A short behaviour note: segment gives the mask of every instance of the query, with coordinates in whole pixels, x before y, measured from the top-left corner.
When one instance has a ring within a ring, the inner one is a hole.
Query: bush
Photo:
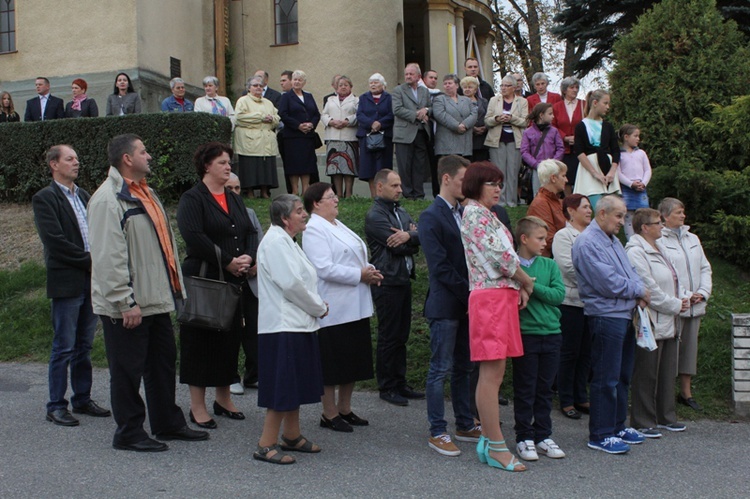
[[[56,144],[69,144],[76,150],[81,164],[77,184],[92,194],[106,176],[109,166],[107,158],[107,144],[112,137],[125,133],[135,133],[142,138],[152,159],[151,163],[152,173],[148,182],[164,199],[174,200],[197,181],[192,164],[192,156],[199,145],[211,141],[231,142],[231,123],[228,118],[202,113],[175,114],[156,113],[115,117],[69,119],[29,123],[12,123],[0,124],[0,201],[28,202],[35,192],[49,184],[50,180],[49,170],[43,159],[49,147]]]
[[[734,99],[732,104],[724,107],[715,105],[712,114],[709,119],[695,118],[694,127],[701,136],[703,142],[707,144],[712,156],[707,168],[712,169],[730,169],[741,170],[750,164],[750,134],[747,133],[750,128],[750,94]]]
[[[707,168],[715,166],[710,162],[711,150],[693,125],[693,119],[710,117],[713,104],[728,105],[733,97],[746,94],[750,69],[750,52],[745,39],[734,21],[724,21],[716,8],[715,0],[665,0],[654,5],[653,9],[640,17],[630,33],[623,36],[614,46],[616,66],[609,76],[613,92],[612,120],[617,123],[635,123],[642,129],[643,148],[649,155],[652,165],[660,167],[694,157]]]

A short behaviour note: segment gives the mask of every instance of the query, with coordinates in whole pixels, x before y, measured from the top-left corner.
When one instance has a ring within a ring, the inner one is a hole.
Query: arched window
[[[16,52],[15,27],[15,0],[0,0],[0,53],[12,52]]]
[[[298,43],[298,17],[297,0],[274,0],[275,12],[275,45],[281,45]]]

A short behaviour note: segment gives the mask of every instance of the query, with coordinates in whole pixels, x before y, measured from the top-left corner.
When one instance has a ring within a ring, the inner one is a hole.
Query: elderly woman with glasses
[[[234,144],[237,150],[239,161],[238,175],[243,192],[249,197],[254,197],[254,190],[259,188],[261,197],[269,198],[271,189],[278,187],[278,177],[276,165],[276,157],[278,153],[278,144],[275,131],[280,121],[280,117],[272,102],[262,96],[264,82],[262,77],[254,76],[247,81],[248,94],[240,98],[237,102],[235,112],[236,126],[234,132]]]
[[[322,398],[323,410],[319,426],[339,432],[353,432],[352,426],[365,426],[369,424],[367,420],[359,417],[352,411],[351,402],[355,382],[373,378],[370,318],[374,314],[370,286],[379,284],[383,278],[382,274],[368,262],[367,247],[360,237],[338,220],[338,199],[329,183],[315,183],[310,186],[304,196],[305,209],[312,214],[302,241],[303,250],[315,268],[318,278],[317,284],[320,295],[330,305],[331,313],[320,321],[321,328],[318,334],[323,372],[324,394]],[[338,386],[338,402],[335,394]]]
[[[464,209],[461,231],[469,275],[470,290],[469,301],[469,335],[471,360],[479,363],[479,379],[476,390],[476,403],[482,427],[482,433],[476,449],[480,462],[508,471],[525,471],[526,467],[512,455],[506,445],[499,422],[498,392],[503,379],[507,358],[524,355],[520,331],[519,309],[525,306],[534,287],[533,281],[520,266],[520,260],[513,247],[513,236],[490,209],[499,201],[504,174],[488,161],[469,165],[463,180],[462,191],[468,201]]]
[[[485,143],[490,149],[490,161],[501,170],[505,181],[505,186],[500,196],[499,203],[503,206],[516,207],[518,200],[518,175],[521,163],[521,157],[520,150],[523,132],[527,126],[528,104],[526,99],[515,94],[516,84],[515,77],[506,74],[501,83],[501,94],[492,98],[489,103],[485,120],[485,124],[489,129]]]
[[[235,112],[230,100],[226,97],[218,95],[219,79],[214,76],[206,76],[203,80],[203,87],[205,92],[205,96],[197,98],[194,107],[194,112],[203,112],[228,117],[232,120],[232,124],[234,128],[234,116]]]
[[[469,97],[458,95],[460,80],[454,73],[444,76],[443,85],[444,92],[435,96],[433,100],[433,108],[432,115],[436,124],[434,154],[439,157],[453,154],[466,157],[471,157],[473,149],[472,130],[477,118],[478,108],[474,105]]]
[[[295,240],[306,228],[307,214],[300,199],[296,195],[285,194],[275,198],[270,207],[271,225],[258,249],[258,278],[259,304],[263,311],[259,316],[259,379],[258,406],[267,408],[262,434],[252,458],[276,464],[293,464],[296,460],[281,450],[318,454],[322,449],[301,434],[299,409],[302,404],[318,403],[324,392],[320,352],[316,333],[320,327],[319,320],[328,316],[328,306],[317,290],[317,276],[315,268]],[[282,444],[278,443],[280,430]]]
[[[659,211],[649,208],[637,209],[633,218],[634,234],[625,247],[628,258],[652,295],[648,307],[653,323],[653,333],[656,340],[656,350],[650,351],[643,348],[636,348],[631,393],[631,426],[637,429],[647,438],[660,438],[662,428],[671,431],[685,431],[685,425],[678,422],[675,407],[674,389],[677,367],[679,336],[676,322],[680,313],[688,310],[690,302],[678,280],[678,275],[667,253],[659,240],[662,236],[662,222]]]
[[[489,160],[489,149],[484,144],[487,134],[487,128],[485,125],[485,118],[487,110],[488,102],[481,94],[479,89],[480,85],[479,81],[476,77],[466,76],[460,82],[462,92],[464,96],[468,97],[477,109],[477,119],[472,130],[472,159],[476,162]]]
[[[368,80],[369,91],[360,95],[357,113],[358,129],[356,134],[360,145],[360,155],[359,178],[368,182],[372,198],[376,197],[376,187],[373,179],[379,170],[386,169],[392,169],[393,161],[393,145],[392,138],[393,134],[394,118],[391,95],[386,90],[386,81],[380,73],[374,73]],[[367,148],[367,138],[368,134],[383,134],[383,149],[377,150],[371,150]]]

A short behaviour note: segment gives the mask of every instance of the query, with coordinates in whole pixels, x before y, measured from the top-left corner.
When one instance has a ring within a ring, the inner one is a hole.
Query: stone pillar
[[[487,81],[492,85],[494,91],[497,95],[498,91],[494,78],[492,52],[494,41],[494,37],[490,34],[477,34],[477,42],[481,56],[485,79]]]
[[[465,9],[459,8],[455,8],[455,19],[454,23],[456,27],[456,54],[457,59],[456,64],[456,70],[457,74],[462,75],[464,74],[463,69],[466,57],[466,36],[464,28],[464,15]]]
[[[750,314],[732,314],[733,340],[733,399],[735,412],[744,417],[750,417]]]
[[[427,68],[435,70],[441,77],[449,72],[449,48],[448,25],[455,24],[454,8],[450,4],[450,0],[428,0],[425,26],[427,30],[426,43],[426,64]]]

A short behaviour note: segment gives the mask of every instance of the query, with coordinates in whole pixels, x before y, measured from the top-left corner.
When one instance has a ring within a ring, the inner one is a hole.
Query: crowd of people
[[[484,98],[493,89],[476,76],[476,61],[468,59],[465,78],[446,74],[442,93],[434,90],[439,76],[409,63],[404,82],[388,94],[382,74],[371,75],[368,92],[355,98],[350,78],[338,76],[320,114],[301,70],[282,74],[285,93],[272,93],[263,70],[248,80],[248,93],[234,105],[216,94],[216,78],[203,79],[206,96],[193,103],[184,98],[184,82],[175,78],[166,110],[201,110],[233,118],[236,147],[214,142],[200,146],[193,157],[198,183],[180,197],[176,222],[186,246],[182,263],[165,209],[147,182],[151,158],[141,138],[127,133],[110,139],[108,176],[92,197],[74,184],[80,170],[76,152],[68,145],[53,145],[46,157],[54,181],[33,197],[35,220],[45,249],[54,331],[47,419],[65,427],[79,424],[65,400],[70,368],[73,412],[104,418],[111,414],[91,399],[90,348],[97,314],[101,319],[109,368],[115,448],[143,452],[167,451],[165,440],[206,440],[210,432],[191,429],[175,401],[176,349],[170,315],[188,296],[184,277],[221,280],[241,289],[230,327],[220,333],[191,323],[180,326],[180,382],[190,387],[189,421],[206,431],[219,428],[206,403],[207,388],[214,388],[213,415],[244,420],[231,396],[255,387],[266,417],[253,459],[278,464],[296,463],[290,452],[318,453],[322,448],[302,435],[299,406],[322,402],[320,427],[347,434],[370,423],[351,408],[354,383],[376,377],[381,400],[399,407],[426,397],[429,447],[445,457],[462,453],[453,440],[475,443],[479,462],[508,471],[523,471],[542,454],[557,460],[567,455],[554,440],[551,415],[556,385],[562,415],[577,420],[589,414],[588,447],[609,453],[623,453],[646,439],[686,430],[675,415],[675,379],[681,379],[678,401],[700,411],[691,393],[691,378],[696,372],[698,330],[711,292],[711,269],[697,237],[685,226],[685,206],[675,198],[664,198],[656,211],[647,207],[648,159],[638,148],[639,128],[625,124],[617,135],[606,117],[610,94],[600,89],[577,101],[578,80],[565,78],[559,95],[547,91],[548,77],[534,76],[537,103],[520,95],[515,75],[503,77],[500,95]],[[406,384],[407,346],[412,320],[412,282],[419,250],[424,251],[430,283],[423,311],[429,323],[431,356],[424,393]],[[338,219],[339,198],[351,194],[351,178],[365,171],[374,199],[364,221],[364,240]],[[277,184],[275,159],[281,152],[291,191],[270,202],[270,228],[264,233],[256,215],[241,198],[258,187],[265,198]],[[515,456],[508,447],[500,421],[498,398],[508,359],[513,359]],[[516,186],[521,158],[532,170],[537,195],[513,232],[505,207],[518,203]],[[401,198],[424,198],[423,184],[428,173],[437,184],[434,202],[415,221],[400,204]],[[106,110],[138,108],[128,76],[120,73]],[[329,183],[314,181],[315,150],[323,144],[314,128],[324,121]],[[633,316],[648,317],[657,349],[636,348]],[[448,376],[455,422],[454,438],[445,419],[444,385]],[[68,108],[79,113],[97,106],[85,105],[85,81],[75,80],[79,93]],[[377,344],[373,369],[370,318],[377,315]],[[633,229],[626,247],[616,237],[627,221]],[[244,374],[237,370],[240,346],[245,352]],[[142,428],[147,410],[154,439]],[[235,152],[239,158],[238,175],[231,171]],[[147,404],[138,392],[143,379]]]

